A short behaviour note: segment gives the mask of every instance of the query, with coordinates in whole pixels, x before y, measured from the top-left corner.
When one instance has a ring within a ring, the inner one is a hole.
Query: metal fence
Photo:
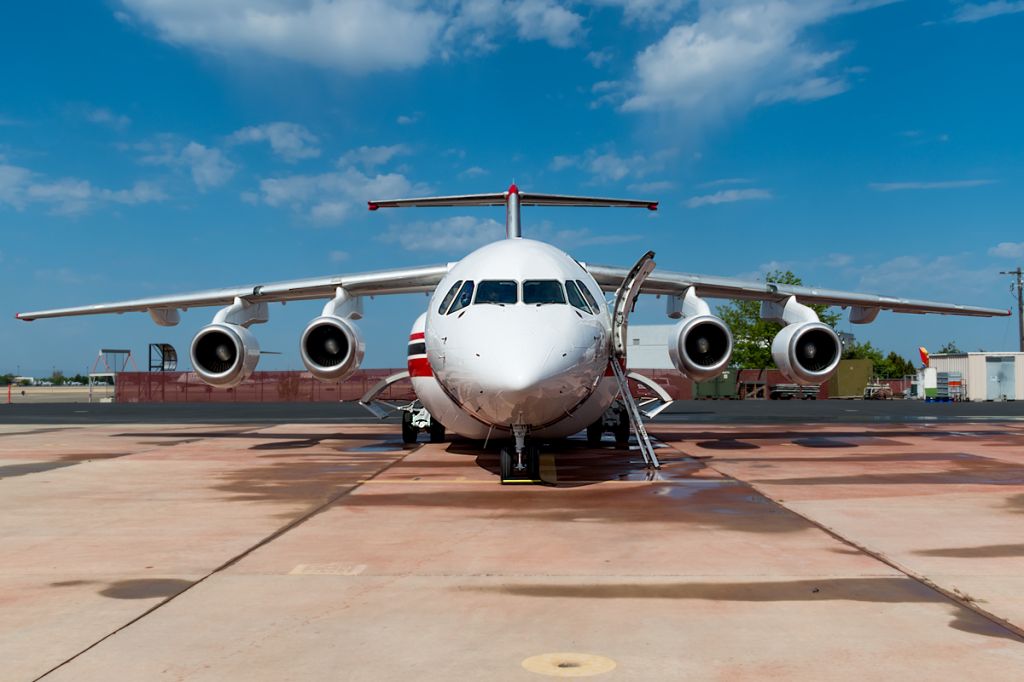
[[[115,401],[121,403],[180,402],[329,402],[357,400],[378,382],[403,369],[361,369],[344,381],[322,382],[303,371],[278,371],[256,372],[248,379],[236,387],[225,389],[212,387],[202,382],[194,372],[121,372],[116,375]],[[659,384],[675,399],[686,399],[692,396],[692,383],[677,372],[669,370],[638,370]],[[410,380],[404,380],[392,385],[378,397],[384,400],[411,400],[415,398]],[[631,389],[634,395],[648,395],[647,390],[631,381]]]
[[[233,388],[214,388],[202,382],[194,372],[118,372],[116,383],[115,400],[121,403],[183,402],[329,402],[357,400],[379,381],[399,370],[391,369],[361,370],[343,382],[323,382],[313,378],[311,374],[299,371],[255,372],[250,378]],[[380,397],[386,400],[410,400],[414,398],[410,381],[404,380],[389,387]]]

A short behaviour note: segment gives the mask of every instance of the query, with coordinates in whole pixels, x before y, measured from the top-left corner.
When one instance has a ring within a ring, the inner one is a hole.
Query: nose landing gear
[[[527,427],[523,425],[513,425],[512,429],[515,442],[513,447],[506,446],[501,449],[500,457],[501,471],[501,481],[502,485],[513,484],[535,484],[543,482],[540,476],[540,454],[539,447],[526,444],[525,439],[527,432]]]

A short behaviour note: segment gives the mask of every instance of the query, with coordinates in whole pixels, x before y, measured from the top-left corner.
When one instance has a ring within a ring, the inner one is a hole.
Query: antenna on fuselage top
[[[373,212],[381,208],[431,207],[494,206],[504,205],[506,209],[506,238],[513,239],[522,237],[520,214],[520,206],[570,206],[646,208],[655,212],[658,208],[658,201],[635,200],[532,193],[520,192],[514,181],[505,192],[484,194],[441,196],[391,200],[368,200],[368,209]]]

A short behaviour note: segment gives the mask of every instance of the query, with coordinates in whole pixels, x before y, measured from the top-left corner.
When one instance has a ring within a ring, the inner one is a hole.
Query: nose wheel
[[[500,456],[501,472],[501,484],[532,484],[541,483],[540,472],[540,452],[538,447],[534,445],[528,445],[525,441],[527,427],[518,424],[511,426],[514,438],[514,446],[507,446],[502,448]]]
[[[538,484],[543,482],[540,477],[540,452],[539,447],[532,445],[526,445],[520,453],[516,453],[515,448],[511,446],[503,447],[500,452],[501,476],[502,485]]]

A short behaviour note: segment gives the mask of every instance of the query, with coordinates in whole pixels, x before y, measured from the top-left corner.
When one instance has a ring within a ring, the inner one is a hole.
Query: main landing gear
[[[616,446],[620,448],[627,448],[629,444],[630,432],[630,425],[629,416],[625,406],[620,400],[616,400],[605,412],[603,416],[588,427],[586,431],[588,445],[595,447],[601,444],[604,433],[609,432],[613,434]]]
[[[429,443],[441,443],[445,441],[446,431],[445,426],[433,418],[426,409],[421,407],[402,410],[402,439],[404,444],[416,444],[420,430],[427,431],[429,435]]]
[[[513,484],[535,484],[543,482],[540,476],[540,449],[535,445],[525,443],[527,428],[521,425],[513,425],[514,446],[507,446],[502,448],[500,453],[501,481],[502,485]]]

